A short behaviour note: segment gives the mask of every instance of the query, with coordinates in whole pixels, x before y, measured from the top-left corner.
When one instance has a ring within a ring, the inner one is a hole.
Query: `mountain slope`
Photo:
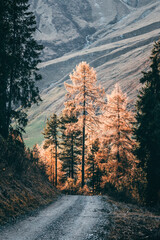
[[[127,15],[130,11],[124,2],[119,0],[103,0],[99,1],[95,0],[69,0],[71,1],[63,0],[31,0],[32,8],[31,8],[35,13],[37,21],[37,27],[36,38],[43,43],[45,47],[43,55],[44,59],[51,59],[59,57],[68,52],[77,50],[82,48],[86,45],[89,38],[91,36],[100,28],[113,22],[119,20],[123,17]]]
[[[159,31],[160,21],[159,15],[160,7],[160,1],[150,1],[146,0],[140,1],[100,0],[102,1],[91,0],[79,2],[80,1],[70,1],[70,5],[65,9],[66,13],[72,16],[66,32],[62,30],[63,24],[66,20],[62,11],[67,1],[46,1],[46,5],[50,2],[54,2],[59,10],[58,15],[60,19],[55,18],[51,19],[54,26],[56,21],[61,23],[60,34],[55,35],[53,32],[49,35],[53,39],[45,38],[40,40],[49,48],[43,54],[43,59],[49,60],[43,62],[40,67],[43,79],[39,84],[43,101],[39,106],[33,106],[29,113],[30,122],[27,128],[26,141],[30,146],[37,142],[41,142],[44,137],[40,134],[45,123],[46,117],[50,115],[53,111],[58,112],[63,108],[63,103],[65,94],[64,81],[68,81],[70,71],[81,61],[86,61],[95,68],[98,74],[98,80],[108,93],[111,91],[115,83],[119,82],[125,92],[126,91],[130,98],[133,100],[131,104],[133,105],[139,86],[139,79],[141,76],[141,71],[147,69],[150,54],[152,49],[153,41],[158,40],[160,29]],[[39,31],[36,36],[39,41],[41,35]],[[41,24],[39,19],[38,26],[41,32]],[[39,0],[38,3],[44,4],[45,1]],[[35,5],[35,9],[39,9],[38,5]],[[76,28],[73,22],[78,24]],[[83,33],[82,29],[86,29]]]
[[[56,58],[62,56],[66,53],[77,50],[81,49],[88,44],[88,42],[92,37],[92,41],[95,41],[94,34],[105,27],[111,26],[136,9],[143,5],[147,5],[148,3],[155,2],[154,0],[89,0],[69,0],[71,1],[63,0],[30,0],[31,4],[31,10],[35,13],[37,21],[37,26],[36,37],[40,42],[44,44],[45,48],[43,54],[43,59],[46,60]]]

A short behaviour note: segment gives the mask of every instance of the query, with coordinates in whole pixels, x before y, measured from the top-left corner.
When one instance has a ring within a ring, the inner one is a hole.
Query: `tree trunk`
[[[16,43],[16,19],[15,0],[13,2],[13,12],[14,10],[13,19],[13,26],[14,30],[13,35],[13,39],[12,54],[11,71],[10,75],[10,79],[9,94],[8,109],[7,113],[6,130],[6,135],[7,137],[9,133],[9,129],[11,122],[11,116],[12,100],[13,89],[14,77],[15,60]]]
[[[95,191],[95,181],[94,170],[95,172],[94,165],[94,158],[93,160],[93,180],[92,184],[93,192]]]
[[[117,129],[118,138],[117,153],[117,159],[119,164],[120,160],[120,144],[119,146],[120,140],[120,114],[119,99],[119,94],[117,97],[117,105],[118,117],[118,121],[117,126],[118,124]],[[118,89],[118,94],[119,92],[119,87]]]
[[[54,167],[53,154],[53,150],[51,148],[51,171],[52,183],[54,187]]]
[[[83,101],[83,135],[82,150],[82,189],[84,186],[84,175],[85,159],[85,128],[86,112],[86,108],[85,110],[86,104],[86,91],[85,80],[86,80],[84,76],[84,86]]]
[[[72,175],[71,176],[73,180],[74,176],[74,155],[73,142],[73,135],[72,133],[71,140],[71,154],[72,162],[71,165],[72,163],[71,170],[72,168],[71,172],[72,170]]]
[[[7,98],[6,96],[7,88],[5,80],[4,83],[2,81],[2,85],[0,91],[0,135],[1,135],[6,139],[8,135],[6,129],[7,129],[6,120],[7,111],[6,106]]]
[[[57,143],[56,141],[55,148],[55,186],[57,186]]]

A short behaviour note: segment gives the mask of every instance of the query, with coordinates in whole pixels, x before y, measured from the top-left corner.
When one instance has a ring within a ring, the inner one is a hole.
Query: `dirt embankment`
[[[23,178],[19,179],[12,176],[1,176],[0,179],[0,225],[18,216],[31,211],[43,205],[45,205],[53,201],[56,197],[58,194],[54,187],[47,181],[47,179],[37,175],[36,177],[32,177],[32,176],[29,177],[23,176]]]

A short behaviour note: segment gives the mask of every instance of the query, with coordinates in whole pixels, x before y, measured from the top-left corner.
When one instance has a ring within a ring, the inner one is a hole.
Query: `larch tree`
[[[42,144],[39,148],[40,154],[40,160],[42,164],[42,167],[44,164],[46,171],[46,173],[50,182],[54,185],[54,178],[55,174],[54,173],[54,158],[53,154],[54,150],[52,144],[50,147],[46,148],[43,146],[45,145],[45,141],[44,140]],[[58,157],[57,166],[57,186],[60,186],[60,181],[62,177],[61,174],[62,176],[61,165],[61,160],[60,162]]]
[[[34,34],[36,30],[36,24],[35,17],[33,13],[29,11],[29,0],[12,0],[14,1],[6,0],[2,0],[0,3],[0,110],[0,134],[5,138],[7,138],[13,122],[17,130],[22,132],[27,123],[27,116],[25,109],[29,108],[33,103],[37,103],[40,99],[39,92],[38,88],[35,86],[35,82],[41,79],[41,76],[38,72],[37,64],[40,62],[40,54],[43,46],[37,44],[34,38]]]
[[[72,84],[65,83],[66,90],[68,91],[68,102],[72,102],[73,101],[75,105],[75,111],[77,111],[79,115],[79,124],[82,128],[82,183],[82,188],[84,187],[85,181],[85,161],[86,139],[86,134],[93,130],[96,124],[96,120],[98,120],[97,116],[100,109],[100,103],[104,94],[103,88],[102,90],[100,86],[97,86],[97,81],[96,74],[95,70],[91,67],[85,62],[81,62],[76,68],[70,76],[70,78],[72,82]]]
[[[59,122],[59,121],[56,114],[54,114],[49,118],[51,119],[47,119],[46,125],[43,132],[44,138],[46,139],[44,144],[44,148],[46,148],[51,147],[51,152],[52,158],[52,160],[54,155],[55,160],[55,186],[57,186],[57,170],[58,152],[58,144],[59,144],[58,140]],[[54,152],[53,150],[54,148]],[[53,149],[52,147],[53,146]]]
[[[119,191],[127,191],[130,184],[134,176],[136,168],[138,162],[134,156],[133,151],[136,147],[136,143],[133,137],[133,124],[135,120],[132,112],[127,109],[127,103],[128,103],[126,94],[123,94],[119,85],[117,84],[115,88],[111,94],[107,96],[107,104],[105,116],[105,130],[107,134],[107,141],[109,145],[109,149],[108,153],[109,153],[108,159],[105,165],[106,169],[106,177],[107,181],[114,185]]]
[[[152,204],[158,202],[158,194],[160,190],[160,40],[155,42],[153,50],[152,50],[150,70],[147,72],[143,72],[143,76],[140,80],[141,83],[144,84],[143,88],[139,92],[137,104],[137,116],[136,114],[137,126],[135,132],[137,140],[139,144],[136,153],[141,165],[146,173],[147,182],[146,195],[146,200],[147,204]]]

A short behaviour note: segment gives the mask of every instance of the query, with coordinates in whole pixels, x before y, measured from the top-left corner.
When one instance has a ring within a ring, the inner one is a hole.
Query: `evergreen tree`
[[[6,124],[6,104],[7,98],[6,94],[7,84],[7,80],[5,80],[9,77],[8,74],[8,70],[6,62],[8,60],[6,56],[6,51],[9,35],[8,37],[9,22],[7,17],[8,15],[7,11],[8,7],[8,1],[3,0],[1,1],[0,2],[0,133],[3,137],[7,134],[5,134]]]
[[[38,165],[40,158],[40,154],[39,145],[37,144],[36,143],[33,147],[32,153],[34,160],[34,164],[37,165]]]
[[[146,196],[146,200],[148,204],[158,201],[158,193],[160,190],[160,150],[159,152],[160,146],[160,40],[155,43],[152,53],[151,58],[151,64],[150,66],[151,70],[147,72],[143,72],[143,76],[140,81],[144,86],[139,93],[138,97],[137,106],[137,113],[136,117],[137,121],[137,127],[135,132],[137,140],[139,144],[136,152],[141,164],[147,175],[147,183]]]
[[[73,101],[75,105],[75,109],[79,114],[79,124],[82,128],[83,137],[82,144],[82,188],[83,188],[85,181],[85,160],[86,138],[86,133],[93,130],[97,117],[98,113],[100,109],[100,103],[104,92],[101,88],[97,86],[96,71],[88,65],[86,62],[81,62],[76,68],[76,70],[73,70],[73,74],[70,74],[70,78],[73,84],[69,84],[65,83],[65,86],[68,92],[68,102],[72,102]]]
[[[97,154],[99,150],[99,144],[100,146],[99,139],[96,139],[92,144],[92,146],[89,152],[86,163],[87,165],[87,175],[89,184],[88,185],[92,188],[93,192],[99,192],[100,190],[100,185],[102,177],[102,173],[100,167],[99,162],[97,158]]]
[[[39,172],[44,176],[48,178],[47,171],[47,167],[48,167],[44,160],[43,161],[43,157],[41,153],[41,147],[37,144],[36,143],[33,147],[33,149],[31,151],[31,155],[32,159],[33,169],[35,169],[37,175],[38,171]]]
[[[52,148],[51,147],[51,151],[52,157],[54,153],[55,163],[55,184],[57,187],[57,169],[58,153],[58,133],[59,121],[56,114],[54,114],[49,118],[51,119],[47,119],[46,128],[45,126],[43,134],[45,139],[46,139],[44,144],[44,148],[49,148],[47,147],[53,146],[54,150],[54,152]]]
[[[60,159],[62,163],[62,167],[63,175],[62,180],[63,182],[67,180],[67,178],[71,178],[75,180],[76,180],[77,172],[77,165],[78,165],[81,152],[82,144],[82,133],[78,128],[77,124],[78,120],[76,115],[74,112],[74,106],[72,107],[67,105],[66,103],[66,108],[64,109],[63,114],[60,121],[61,123],[61,148]]]
[[[29,5],[28,0],[2,0],[0,4],[0,110],[0,134],[7,139],[13,120],[16,127],[18,131],[23,131],[23,129],[27,123],[27,115],[23,109],[30,108],[33,103],[37,103],[40,99],[39,92],[37,87],[35,87],[35,81],[41,80],[41,76],[38,72],[37,65],[40,61],[39,59],[40,53],[42,46],[38,45],[33,36],[36,30],[36,22],[33,13],[29,11]]]
[[[22,136],[16,130],[12,130],[14,131],[11,131],[9,136],[7,140],[7,149],[5,158],[6,158],[8,165],[7,167],[12,167],[12,172],[17,174],[20,176],[27,168],[28,162],[26,158],[25,145],[23,141]]]

